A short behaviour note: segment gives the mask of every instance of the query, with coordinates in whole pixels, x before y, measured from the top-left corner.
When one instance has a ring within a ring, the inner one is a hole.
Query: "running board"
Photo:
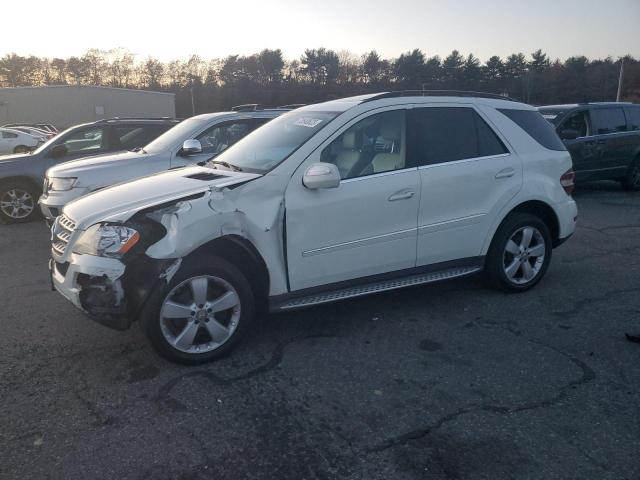
[[[417,274],[399,278],[381,281],[319,293],[293,298],[286,299],[281,303],[277,303],[270,308],[273,311],[294,309],[342,300],[401,288],[419,285],[469,275],[482,270],[480,266],[464,267],[454,268],[421,274]]]

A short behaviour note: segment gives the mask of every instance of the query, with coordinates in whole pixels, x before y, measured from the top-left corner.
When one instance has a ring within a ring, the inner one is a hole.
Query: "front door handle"
[[[507,178],[511,177],[515,174],[515,170],[514,169],[509,167],[502,170],[497,173],[496,172],[495,178],[498,179]]]
[[[388,201],[394,201],[413,198],[412,197],[415,195],[415,191],[409,190],[406,190],[395,193],[388,197]]]

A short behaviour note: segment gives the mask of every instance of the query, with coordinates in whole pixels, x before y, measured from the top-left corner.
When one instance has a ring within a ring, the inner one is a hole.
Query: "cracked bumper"
[[[129,328],[131,322],[127,314],[124,291],[121,279],[125,271],[125,266],[119,260],[88,255],[82,255],[72,254],[68,262],[60,263],[51,258],[49,264],[52,286],[56,291],[97,322],[109,327],[121,330]]]

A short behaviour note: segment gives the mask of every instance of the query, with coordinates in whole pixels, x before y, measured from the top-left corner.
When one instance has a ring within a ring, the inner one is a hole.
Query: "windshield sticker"
[[[294,125],[299,126],[303,126],[309,128],[314,128],[322,122],[322,119],[318,119],[305,117],[304,117],[297,119],[294,123]]]

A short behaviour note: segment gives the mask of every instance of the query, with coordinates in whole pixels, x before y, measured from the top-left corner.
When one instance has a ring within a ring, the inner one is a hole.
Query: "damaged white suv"
[[[67,299],[105,325],[124,330],[138,319],[156,350],[171,360],[187,363],[209,361],[229,351],[250,328],[256,311],[293,309],[403,287],[463,276],[483,270],[493,285],[516,292],[530,288],[542,278],[550,262],[552,250],[574,232],[577,210],[571,195],[573,181],[572,160],[552,128],[531,106],[484,94],[401,92],[354,97],[301,108],[275,119],[234,145],[205,167],[184,167],[99,191],[69,203],[53,226],[51,272],[54,287]]]

